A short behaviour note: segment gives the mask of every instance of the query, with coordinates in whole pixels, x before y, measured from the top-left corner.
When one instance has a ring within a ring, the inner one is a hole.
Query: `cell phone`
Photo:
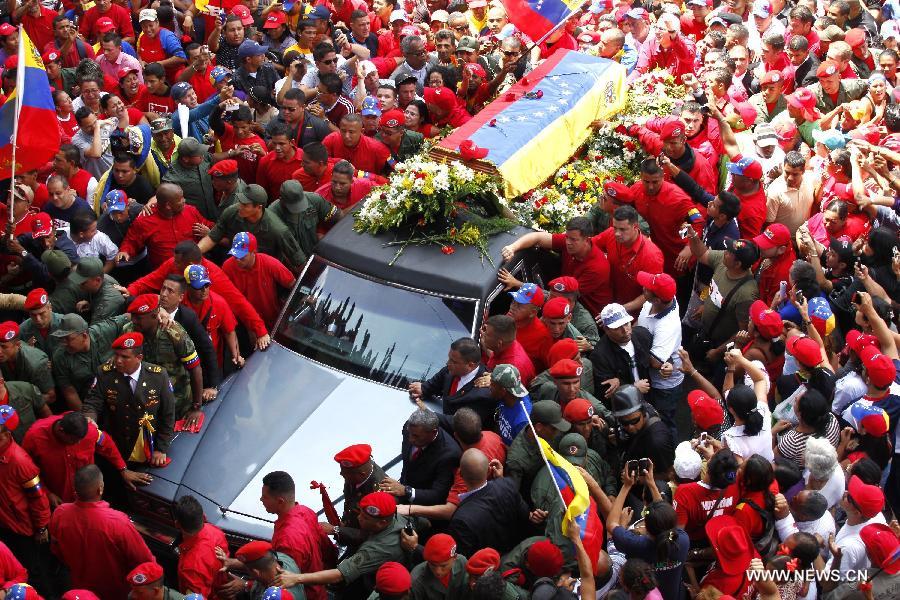
[[[414,534],[414,529],[411,521],[407,520],[406,524],[404,527],[404,533],[406,533],[406,535],[411,536]]]
[[[711,113],[711,109],[707,106],[701,106],[700,110],[701,114],[705,116],[709,116]]]
[[[728,342],[725,347],[726,351],[727,352],[732,351],[730,350],[734,349],[735,344],[732,340],[732,342]]]
[[[895,245],[892,249],[892,254],[894,259],[896,259],[900,258],[900,248],[896,247]]]
[[[650,467],[650,460],[647,458],[641,458],[638,462],[639,469],[641,473],[645,471],[649,471]]]
[[[704,431],[700,433],[698,440],[699,444],[704,446],[707,444],[708,440],[708,433]]]
[[[861,304],[862,298],[859,292],[857,292],[853,294],[852,299],[852,303],[857,304],[857,305]]]
[[[787,282],[785,281],[781,281],[780,284],[780,294],[782,298],[786,298],[787,286]]]
[[[635,460],[631,460],[626,463],[626,467],[630,476],[634,477],[638,475],[639,471],[639,461]]]
[[[795,299],[798,304],[801,304],[805,302],[805,298],[801,290],[797,290],[795,293]]]
[[[686,224],[680,228],[679,233],[681,239],[686,239],[689,235],[690,229],[691,229],[690,225]]]

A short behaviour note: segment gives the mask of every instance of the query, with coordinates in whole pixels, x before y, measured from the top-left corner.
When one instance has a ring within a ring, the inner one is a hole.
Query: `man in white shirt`
[[[865,545],[860,537],[861,529],[871,523],[886,523],[882,510],[884,506],[884,494],[878,486],[866,484],[854,474],[850,480],[847,491],[839,504],[847,514],[847,520],[834,537],[832,542],[836,548],[840,548],[841,557],[839,560],[833,555],[826,565],[826,571],[839,568],[842,574],[870,567]]]

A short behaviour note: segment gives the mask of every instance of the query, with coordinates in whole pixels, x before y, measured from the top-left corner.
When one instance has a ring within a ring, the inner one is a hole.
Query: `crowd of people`
[[[516,28],[498,0],[242,2],[24,0],[10,3],[0,17],[0,86],[5,99],[16,85],[20,25],[42,55],[59,125],[61,143],[52,161],[10,181],[0,265],[0,598],[159,600],[189,598],[487,600],[631,598],[894,599],[900,594],[900,464],[894,464],[900,408],[898,304],[900,300],[900,87],[897,74],[900,7],[894,0],[596,2],[535,41]],[[348,440],[332,466],[344,479],[342,513],[327,520],[297,501],[295,481],[287,471],[265,474],[260,502],[275,517],[273,538],[232,547],[192,494],[180,497],[170,511],[179,532],[177,559],[154,555],[125,512],[127,494],[171,462],[167,452],[175,431],[198,432],[221,381],[269,343],[283,300],[321,237],[426,142],[462,125],[552,54],[572,49],[620,62],[630,82],[653,69],[669,72],[686,91],[673,114],[615,126],[645,153],[637,182],[607,180],[587,216],[571,218],[563,233],[530,232],[502,249],[498,278],[508,291],[509,311],[487,316],[477,337],[452,342],[445,367],[428,380],[409,383],[410,415],[403,427],[399,479],[387,475],[364,440]],[[523,282],[504,268],[517,253],[537,247],[559,256],[558,278]],[[565,510],[583,500],[587,508],[578,520]]]

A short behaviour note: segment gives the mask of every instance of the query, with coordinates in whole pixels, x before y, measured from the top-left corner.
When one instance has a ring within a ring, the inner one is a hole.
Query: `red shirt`
[[[297,170],[302,168],[302,162],[303,152],[298,147],[292,160],[286,161],[279,160],[274,151],[268,152],[259,162],[256,174],[256,183],[265,189],[271,202],[275,199],[280,197],[281,184],[290,179]]]
[[[315,190],[325,184],[330,183],[334,164],[340,159],[329,157],[323,173],[318,177],[314,177],[302,168],[298,169],[292,174],[292,178],[300,182],[305,191]]]
[[[553,344],[553,339],[545,325],[539,318],[535,317],[528,324],[516,323],[516,339],[522,346],[529,357],[537,372],[543,372],[547,367],[547,354],[550,348]]]
[[[95,424],[88,422],[87,434],[77,444],[65,445],[58,440],[52,430],[55,423],[62,419],[63,415],[56,415],[37,420],[26,433],[22,445],[30,455],[40,470],[43,481],[49,491],[58,496],[65,502],[72,502],[76,500],[74,485],[74,474],[80,468],[94,463],[95,453],[101,454],[116,470],[126,469],[126,465],[111,437],[99,430]]]
[[[355,147],[349,148],[344,145],[340,132],[332,132],[324,138],[322,143],[327,148],[329,157],[348,160],[358,170],[375,173],[381,173],[384,169],[386,163],[391,157],[390,150],[381,142],[371,137],[363,135]]]
[[[203,102],[215,94],[217,91],[211,82],[209,75],[214,67],[214,64],[209,64],[203,73],[195,73],[188,81],[195,91],[199,102]]]
[[[103,600],[112,600],[128,597],[130,587],[125,579],[128,573],[140,564],[155,561],[144,540],[124,513],[113,509],[104,501],[87,502],[78,501],[60,505],[55,511],[50,521],[51,551],[69,567],[72,588],[91,590]]]
[[[223,265],[222,269],[237,288],[255,308],[269,329],[273,328],[282,306],[274,283],[285,289],[291,289],[295,282],[294,274],[277,259],[269,255],[257,252],[254,266],[249,269],[244,269],[239,266],[235,258],[229,257]]]
[[[49,501],[41,486],[38,468],[23,448],[11,439],[6,447],[0,450],[0,516],[0,527],[22,536],[31,536],[38,530],[46,526],[50,518]]]
[[[243,324],[258,337],[268,334],[267,329],[259,315],[253,307],[235,286],[221,268],[204,257],[200,264],[207,268],[212,283],[211,290],[225,298],[234,313]],[[140,278],[128,286],[128,293],[134,296],[143,293],[157,293],[167,275],[184,273],[174,268],[174,258],[169,258],[150,274]]]
[[[767,214],[767,208],[766,204],[767,200],[763,186],[760,184],[758,189],[750,194],[746,195],[738,194],[735,189],[730,190],[737,195],[741,202],[741,209],[737,217],[741,237],[745,239],[751,239],[762,232]],[[739,161],[739,156],[734,159]]]
[[[681,31],[683,35],[688,36],[693,35],[695,41],[702,39],[705,35],[708,26],[704,19],[697,21],[691,11],[689,11],[681,15],[680,21],[681,23]]]
[[[684,529],[692,541],[698,541],[706,538],[705,525],[710,518],[724,514],[730,514],[737,500],[738,490],[735,483],[722,490],[711,489],[707,484],[700,482],[693,482],[679,485],[675,493],[673,502],[676,512],[678,525],[684,524]],[[722,500],[717,503],[721,496]]]
[[[185,204],[183,210],[172,218],[164,218],[157,212],[147,215],[140,215],[131,225],[119,249],[133,257],[146,247],[150,264],[154,267],[158,267],[172,256],[174,248],[179,241],[194,240],[193,225],[200,222],[212,228],[213,223],[205,219],[193,205]]]
[[[316,515],[310,508],[296,503],[289,513],[279,518],[275,521],[272,539],[272,545],[274,550],[285,553],[295,561],[301,573],[311,573],[324,570],[324,564],[320,544],[324,541],[330,544],[319,527]],[[321,585],[312,586],[306,585],[305,589],[307,597],[313,600],[324,600],[327,596],[325,587]]]
[[[623,246],[616,241],[613,228],[610,227],[593,238],[594,244],[606,252],[607,258],[611,266],[611,278],[613,297],[615,302],[622,304],[630,302],[642,293],[642,287],[636,282],[636,276],[639,271],[643,271],[654,274],[663,272],[664,260],[662,252],[651,239],[642,234],[631,246]]]
[[[182,303],[195,311],[208,333],[213,347],[217,351],[220,368],[223,364],[224,348],[224,337],[235,330],[237,322],[233,313],[225,300],[220,295],[210,291],[208,298],[201,304],[193,304],[185,293]]]
[[[552,54],[561,49],[578,50],[578,44],[574,37],[566,31],[552,46],[548,45],[547,41],[544,41],[539,44],[540,54],[540,58],[543,59],[549,58]]]
[[[68,142],[63,143],[70,143],[72,138],[80,129],[77,123],[74,112],[70,114],[68,119],[64,121],[57,116],[58,121],[61,131],[62,137],[68,139]],[[51,85],[58,89],[63,89],[61,85],[57,87],[51,81]]]
[[[32,202],[32,206],[38,208],[38,209],[43,208],[49,199],[49,192],[45,183],[38,183],[38,187],[34,190],[34,198]]]
[[[758,511],[745,502],[748,499],[752,501],[765,512],[766,506],[765,496],[763,492],[745,492],[740,502],[736,504],[733,516],[738,523],[748,534],[753,540],[757,540],[766,532],[764,528],[765,524]],[[777,481],[773,481],[770,492],[774,495],[779,493]]]
[[[795,260],[796,256],[792,245],[788,245],[786,251],[781,255],[774,259],[770,259],[765,269],[759,271],[758,285],[759,289],[759,299],[768,306],[776,294],[779,293],[780,282],[789,280],[789,271]]]
[[[266,143],[262,138],[255,134],[245,138],[236,138],[232,124],[224,123],[225,129],[223,134],[219,139],[223,152],[239,146],[250,146],[254,144],[258,144],[264,149],[266,149]],[[252,183],[256,181],[259,162],[259,156],[255,153],[249,150],[244,150],[235,158],[238,165],[239,175],[241,179],[248,183]],[[270,200],[276,198],[270,195]]]
[[[489,461],[495,459],[499,460],[501,464],[505,464],[507,449],[500,436],[492,431],[486,430],[482,432],[482,438],[475,444],[467,447],[465,449],[476,448],[482,451]],[[461,477],[458,467],[455,472],[454,480],[447,498],[447,502],[456,505],[460,504],[459,494],[467,492],[467,487]]]
[[[227,556],[230,552],[223,532],[211,524],[205,523],[196,535],[184,535],[182,542],[179,544],[178,573],[179,590],[185,594],[189,592],[202,594],[205,598],[209,598],[212,590],[228,581],[228,576],[220,571],[222,564],[216,557],[215,549],[220,547]]]
[[[83,58],[88,58],[92,59],[97,56],[92,46],[79,38],[76,43],[71,44],[67,53],[61,56],[61,63],[63,67],[70,68],[75,68]],[[51,50],[59,51],[60,50],[55,41],[54,39],[44,47],[44,52]],[[62,78],[50,84],[57,89],[64,89],[62,83]],[[78,53],[80,48],[83,53]]]
[[[727,575],[719,566],[707,572],[700,583],[700,588],[709,587],[714,587],[725,594],[735,598],[753,597],[746,595],[751,585],[751,583],[746,574],[745,570],[736,575]],[[754,557],[759,556],[755,549],[751,545],[751,552]]]
[[[93,177],[89,172],[81,168],[76,174],[69,179],[69,183],[71,188],[75,189],[78,196],[83,199],[88,199],[87,195],[88,185]]]
[[[350,208],[364,198],[374,186],[379,184],[375,181],[370,179],[354,178],[351,184],[347,202],[340,202],[336,201],[333,195],[330,183],[326,183],[315,190],[315,192],[334,205],[343,210]]]
[[[138,98],[133,102],[134,107],[144,112],[167,113],[173,113],[176,107],[176,103],[168,94],[163,96],[151,94],[146,87],[141,87]]]
[[[643,183],[639,181],[631,186],[631,191],[635,199],[634,207],[648,222],[652,235],[664,258],[664,273],[675,274],[674,262],[676,257],[687,244],[687,240],[681,238],[678,232],[687,219],[689,211],[696,206],[683,190],[671,182],[663,181],[660,190],[656,196],[647,196]],[[702,232],[702,222],[694,224],[699,236]],[[765,216],[765,201],[763,207],[763,216]]]
[[[10,586],[19,583],[27,583],[28,577],[28,572],[6,545],[0,542],[0,588],[5,589]]]
[[[85,12],[79,24],[79,30],[84,37],[93,43],[98,42],[103,35],[96,28],[96,24],[99,18],[104,17],[110,18],[116,24],[116,32],[123,38],[134,38],[135,34],[132,23],[131,15],[128,9],[113,3],[105,13],[100,13],[99,8],[95,6]]]
[[[40,11],[40,15],[36,17],[31,15],[27,12],[22,16],[21,21],[23,27],[36,48],[43,48],[49,43],[54,43],[53,19],[58,16],[57,12],[41,5]]]
[[[516,367],[519,371],[522,383],[527,387],[536,374],[534,366],[531,360],[519,341],[515,339],[510,346],[499,352],[493,354],[486,363],[488,370],[492,370],[497,364],[510,364]]]
[[[602,250],[592,242],[591,252],[583,259],[579,259],[571,255],[566,249],[565,234],[552,234],[552,249],[560,253],[561,260],[561,275],[571,276],[578,280],[579,286],[579,299],[592,315],[597,315],[608,304],[612,301],[612,291],[609,284],[610,280],[610,264]]]

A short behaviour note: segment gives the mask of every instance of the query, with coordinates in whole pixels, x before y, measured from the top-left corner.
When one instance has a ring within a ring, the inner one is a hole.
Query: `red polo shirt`
[[[340,132],[332,132],[324,138],[322,143],[327,148],[329,157],[348,160],[358,170],[379,174],[383,172],[386,163],[391,157],[390,150],[381,142],[371,137],[365,135],[361,136],[358,144],[354,148],[349,148],[344,145]]]
[[[237,146],[251,146],[258,143],[265,150],[266,144],[262,138],[255,134],[245,138],[236,138],[235,131],[232,125],[224,123],[225,130],[219,140],[222,150],[225,151],[235,148]],[[259,156],[248,149],[240,152],[236,157],[240,178],[246,182],[251,183],[256,181],[257,171],[259,163]],[[274,199],[270,195],[270,201]]]
[[[689,211],[695,207],[694,201],[680,188],[671,182],[663,181],[659,193],[654,196],[648,196],[643,183],[639,181],[631,186],[630,190],[635,200],[635,209],[648,221],[654,241],[662,252],[664,259],[664,272],[673,275],[677,274],[674,267],[675,258],[687,244],[688,240],[680,238],[679,231],[687,219]],[[698,235],[702,233],[702,223],[698,222],[694,225]],[[765,215],[765,198],[763,198],[763,210]]]
[[[126,469],[126,465],[110,436],[99,430],[95,424],[88,422],[87,434],[77,443],[70,445],[63,445],[53,433],[52,429],[55,423],[62,419],[63,415],[56,415],[36,421],[26,433],[22,444],[40,470],[43,483],[49,491],[58,496],[65,502],[72,502],[76,500],[74,485],[74,474],[80,468],[94,463],[95,452],[99,454],[118,470]]]
[[[579,299],[592,315],[597,315],[605,306],[611,302],[613,297],[610,285],[610,264],[603,252],[597,245],[592,243],[591,252],[583,259],[577,259],[566,251],[565,234],[553,234],[552,239],[552,249],[560,253],[561,261],[561,274],[577,278],[579,285]]]
[[[125,252],[132,257],[136,256],[143,248],[147,249],[149,262],[154,268],[159,266],[172,256],[175,245],[181,241],[194,239],[193,224],[202,223],[212,228],[214,224],[204,218],[194,205],[185,204],[183,211],[171,218],[164,218],[157,212],[147,215],[140,215],[131,225],[120,247],[120,251]]]
[[[298,169],[292,174],[292,178],[300,182],[305,191],[310,191],[315,190],[327,183],[330,183],[334,164],[340,159],[329,157],[322,175],[318,177],[314,177],[302,168]]]
[[[116,31],[122,38],[133,38],[135,34],[132,23],[131,15],[128,9],[113,3],[105,13],[100,13],[99,8],[95,6],[85,12],[79,24],[79,31],[84,37],[93,43],[100,41],[102,35],[96,28],[96,24],[99,18],[104,17],[110,18],[116,26]]]
[[[522,345],[518,340],[514,340],[510,346],[500,352],[494,354],[487,360],[486,365],[489,371],[499,364],[510,364],[516,367],[519,371],[522,384],[527,387],[536,375],[534,365]]]
[[[779,291],[781,281],[788,281],[790,268],[796,259],[796,256],[792,245],[788,245],[786,251],[781,255],[774,259],[764,259],[763,262],[767,262],[765,268],[759,271],[759,277],[758,281],[759,291],[759,299],[763,301],[766,305],[770,305],[773,298]]]
[[[321,543],[331,543],[324,535],[318,525],[316,515],[310,508],[296,503],[289,513],[279,518],[275,521],[272,539],[272,546],[274,550],[285,553],[295,561],[301,573],[311,573],[324,570],[324,564]],[[311,600],[324,600],[327,596],[325,587],[321,585],[306,585],[305,589],[307,597]]]
[[[208,298],[200,304],[195,304],[190,301],[187,294],[185,294],[182,303],[195,311],[209,334],[213,348],[217,351],[219,366],[223,366],[224,348],[224,339],[227,334],[233,332],[237,325],[236,319],[227,302],[217,293],[210,291]]]
[[[0,542],[0,585],[4,589],[14,584],[21,583],[27,583],[28,579],[28,572],[6,545]]]
[[[499,460],[501,464],[505,464],[507,449],[500,436],[492,431],[484,430],[480,440],[465,449],[476,448],[483,452],[489,461],[495,459]],[[460,502],[459,495],[467,492],[468,489],[461,477],[458,467],[455,473],[454,481],[447,498],[447,502],[458,506]]]
[[[539,318],[535,317],[528,324],[516,323],[516,340],[521,344],[531,361],[536,372],[543,372],[547,367],[547,353],[552,345],[553,341],[552,337],[544,324]]]
[[[284,289],[291,289],[295,281],[294,275],[277,259],[269,255],[257,252],[254,265],[251,269],[244,269],[239,266],[235,258],[229,257],[223,265],[222,269],[235,286],[256,309],[269,329],[273,328],[282,306],[278,296],[278,291],[273,282]]]
[[[53,19],[58,16],[57,12],[41,5],[41,9],[40,15],[36,17],[26,13],[22,15],[21,22],[23,27],[36,48],[45,48],[47,44],[54,42]]]
[[[746,195],[738,194],[735,189],[730,190],[737,195],[741,202],[741,209],[737,219],[741,236],[745,239],[751,239],[761,233],[767,216],[767,208],[766,204],[767,200],[763,186],[760,184],[759,188],[753,193]]]
[[[38,530],[46,526],[50,518],[49,500],[41,487],[38,468],[23,448],[10,438],[9,443],[0,452],[0,496],[3,500],[0,504],[0,527],[22,536],[31,536]]]
[[[605,251],[611,267],[611,277],[613,298],[616,303],[624,304],[633,300],[642,293],[642,287],[636,282],[636,276],[639,271],[643,271],[654,274],[663,272],[664,262],[662,251],[646,236],[642,234],[631,246],[625,246],[617,242],[614,235],[614,230],[610,227],[593,238],[594,244]]]
[[[178,572],[179,590],[185,594],[189,592],[202,594],[204,598],[209,598],[212,590],[228,582],[229,577],[220,570],[222,565],[221,561],[217,559],[215,549],[220,548],[228,556],[229,548],[223,532],[211,524],[205,523],[199,532],[194,535],[184,535],[183,540],[179,545]]]
[[[298,169],[302,169],[303,150],[297,148],[293,158],[288,161],[283,161],[277,158],[274,151],[268,152],[259,162],[256,173],[256,183],[264,188],[268,195],[270,203],[280,197],[280,188],[283,182],[289,180]]]

